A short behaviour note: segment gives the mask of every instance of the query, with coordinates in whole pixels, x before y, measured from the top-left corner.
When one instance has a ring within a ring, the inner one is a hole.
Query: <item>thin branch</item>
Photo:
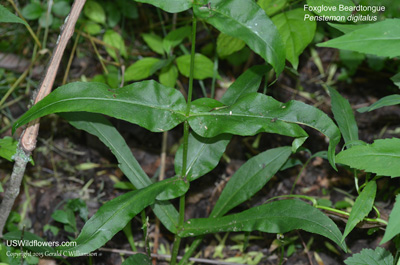
[[[15,163],[11,177],[8,183],[8,186],[4,194],[4,198],[0,205],[0,239],[3,235],[3,231],[5,223],[8,217],[16,198],[20,191],[21,182],[30,156],[33,150],[35,149],[39,127],[39,118],[29,124],[26,130],[22,133],[17,150],[17,152],[14,156]],[[47,68],[46,73],[41,83],[34,101],[35,104],[49,94],[53,86],[59,65],[67,44],[74,32],[76,22],[86,1],[87,0],[75,0],[70,13],[63,26],[51,59]]]

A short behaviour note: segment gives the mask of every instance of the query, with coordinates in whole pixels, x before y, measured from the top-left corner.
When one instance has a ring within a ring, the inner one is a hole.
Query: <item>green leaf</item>
[[[194,0],[173,0],[175,1],[167,0],[134,0],[137,2],[145,3],[150,4],[162,9],[167,12],[172,13],[176,13],[184,11],[192,7],[193,1]]]
[[[358,146],[353,146],[350,148],[339,153],[336,157],[337,162],[357,169],[363,170],[385,176],[397,177],[400,176],[400,169],[398,165],[400,164],[400,139],[396,138],[386,139],[375,140],[373,144]]]
[[[346,144],[353,142],[358,140],[358,128],[355,119],[353,111],[348,100],[343,97],[333,88],[329,87],[329,91],[331,98],[332,112],[342,134]]]
[[[368,112],[373,110],[378,109],[382,107],[396,105],[400,104],[400,95],[395,94],[397,95],[392,95],[384,97],[379,100],[368,107],[364,107],[357,110],[357,111],[361,113]]]
[[[365,187],[359,195],[356,200],[353,206],[347,223],[346,224],[345,230],[343,234],[342,242],[348,234],[353,230],[355,226],[367,216],[372,209],[374,202],[377,190],[377,186],[375,181],[370,181]]]
[[[105,12],[103,8],[98,2],[92,0],[87,2],[86,3],[83,11],[86,16],[94,22],[102,24],[105,24],[106,20],[106,17]]]
[[[21,12],[24,18],[25,18],[28,20],[33,20],[37,19],[41,17],[42,13],[45,13],[45,11],[39,3],[34,2],[27,5],[23,8]]]
[[[175,87],[178,76],[178,70],[175,65],[170,64],[172,65],[162,68],[161,72],[159,76],[159,80],[161,84],[165,85],[165,86],[174,88]]]
[[[150,33],[148,34],[142,34],[142,37],[151,50],[152,50],[157,53],[163,55],[164,53],[163,45],[163,41],[162,38],[154,34]]]
[[[22,232],[22,231],[17,230],[15,231],[9,232],[3,235],[3,239],[6,240],[18,240],[18,241],[22,239],[27,241],[31,243],[24,242],[25,244],[25,248],[35,253],[47,253],[45,252],[53,253],[55,252],[53,248],[52,247],[52,242],[48,242],[46,241],[42,238],[30,232],[26,231]]]
[[[400,45],[400,19],[386,19],[386,20],[371,24],[362,28],[348,33],[342,36],[317,45],[320,47],[328,47],[354,51],[381,56],[386,56],[392,58],[400,55],[400,51],[398,48]]]
[[[176,176],[168,179],[172,184],[173,182],[174,187],[170,189],[166,189],[161,192],[156,198],[158,201],[165,201],[179,197],[181,195],[185,194],[188,190],[190,186],[189,182],[185,180],[184,182],[180,177]]]
[[[135,254],[126,259],[122,264],[123,265],[150,265],[152,264],[150,259],[149,256],[148,256],[144,254],[138,253],[139,254]]]
[[[116,48],[123,57],[127,57],[127,52],[125,46],[124,41],[120,34],[116,32],[113,30],[107,30],[104,35],[103,37],[103,41],[107,44],[111,46]],[[110,48],[106,46],[106,50],[110,56],[114,58],[114,60],[117,60],[117,55],[114,49]]]
[[[125,79],[125,81],[135,81],[144,79],[149,77],[154,73],[152,70],[155,64],[159,62],[161,60],[157,58],[148,57],[140,60],[136,62],[127,68],[124,75]]]
[[[9,11],[9,10],[2,5],[0,3],[0,22],[9,23],[20,23],[26,25],[28,24],[23,20]]]
[[[89,21],[85,23],[84,27],[84,31],[91,35],[95,35],[101,32],[102,30],[102,26],[94,22],[90,21]],[[115,55],[115,51],[113,51],[114,53]],[[112,49],[108,48],[109,49],[111,50]]]
[[[68,15],[71,9],[71,8],[68,2],[66,1],[58,1],[60,2],[55,2],[52,7],[52,12],[57,16],[64,17]]]
[[[40,26],[45,28],[51,26],[53,22],[53,15],[51,14],[50,13],[48,17],[46,11],[45,13],[44,11],[39,19],[39,24]]]
[[[192,111],[189,117],[189,124],[196,133],[204,137],[212,137],[222,133],[227,133],[240,135],[244,136],[249,135],[254,135],[260,132],[266,132],[279,134],[303,139],[308,136],[305,132],[298,124],[305,125],[315,129],[326,135],[330,140],[328,152],[328,157],[331,164],[335,169],[335,148],[340,140],[340,131],[329,117],[324,113],[316,108],[298,101],[290,101],[286,104],[277,101],[271,97],[262,94],[252,93],[239,98],[236,103],[229,107],[216,109],[208,108],[208,109],[198,105],[202,101],[194,101]]]
[[[194,75],[193,77],[196,79],[202,80],[206,78],[212,78],[214,74],[214,63],[207,57],[201,54],[197,53],[195,54]],[[176,61],[180,73],[186,77],[189,77],[190,73],[190,65],[191,55],[189,54],[187,55],[183,55],[177,58]]]
[[[257,192],[268,182],[287,160],[291,153],[291,147],[280,147],[263,152],[258,155],[251,158],[235,172],[235,174],[231,177],[215,205],[213,210],[210,215],[212,217],[220,217],[236,206],[252,197]]]
[[[110,149],[117,159],[121,170],[136,188],[144,188],[152,184],[152,182],[136,160],[124,139],[110,122],[100,114],[90,113],[63,113],[59,115],[68,120],[74,127],[83,130],[96,136]],[[178,213],[174,207],[168,202],[156,202],[155,206],[153,206],[153,210],[157,216],[168,230],[175,234],[178,223]]]
[[[258,0],[257,3],[266,13],[269,17],[270,16],[276,13],[282,9],[283,8],[284,8],[287,2],[287,0]]]
[[[230,36],[221,32],[218,37],[217,40],[217,54],[218,54],[220,58],[224,58],[240,50],[245,46],[245,42],[243,40],[233,37]]]
[[[212,25],[220,31],[228,35],[241,39],[255,52],[272,65],[278,75],[283,71],[285,60],[285,52],[283,43],[275,26],[262,9],[252,0],[215,0],[210,2],[211,8],[195,5],[193,9],[196,16],[204,20]]]
[[[379,247],[374,250],[372,249],[364,249],[359,253],[355,254],[344,261],[346,265],[362,265],[366,264],[369,265],[393,265],[394,261],[393,257],[390,252],[382,248]]]
[[[396,86],[400,88],[400,72],[398,73],[392,77],[390,78],[394,83]],[[400,104],[400,99],[399,102]]]
[[[72,126],[78,129],[83,130],[98,137],[111,151],[115,156],[119,164],[118,165],[121,170],[136,188],[143,188],[152,184],[152,182],[136,160],[127,144],[121,135],[115,128],[106,118],[99,114],[80,112],[78,113],[61,113],[60,116],[68,120]]]
[[[14,129],[32,120],[52,113],[84,111],[104,114],[133,123],[137,124],[153,132],[157,132],[169,130],[185,120],[185,116],[183,113],[186,107],[185,99],[181,93],[172,88],[165,87],[154,81],[139,82],[114,90],[109,89],[107,85],[100,83],[91,83],[77,82],[68,84],[58,88],[34,106],[19,119],[14,125]]]
[[[370,24],[336,24],[327,22],[329,23],[327,24],[334,28],[346,34],[347,33],[363,28],[369,25]]]
[[[388,225],[387,225],[384,236],[380,244],[383,244],[387,242],[400,233],[400,195],[399,193],[396,197],[396,201],[392,210],[390,214]]]
[[[74,199],[72,199],[68,200],[66,207],[69,209],[70,209],[75,212],[78,212],[80,217],[81,218],[85,221],[87,221],[88,215],[88,209],[86,204],[82,199],[78,198]]]
[[[250,68],[243,73],[238,78],[228,89],[223,96],[220,101],[225,105],[230,106],[234,104],[239,98],[250,93],[257,92],[260,86],[263,77],[267,72],[271,70],[271,66],[267,65],[257,65]]]
[[[334,16],[338,19],[340,19],[340,22],[346,22],[347,17],[351,15],[353,11],[348,11],[342,10],[342,12],[339,8],[339,4],[348,7],[355,7],[354,3],[350,0],[339,0],[341,1],[333,0],[307,0],[308,8],[308,10],[312,11],[318,15],[323,16]],[[322,6],[327,7],[325,8],[329,10],[317,10],[322,8]],[[309,9],[314,8],[313,11]]]
[[[204,175],[209,172],[213,169],[218,165],[220,159],[225,151],[226,147],[230,141],[231,135],[224,134],[211,138],[204,138],[192,132],[191,132],[188,139],[188,156],[186,176],[190,182]],[[181,175],[182,173],[183,145],[181,145],[176,153],[175,158],[175,171],[177,175]]]
[[[122,195],[104,204],[88,222],[84,226],[80,234],[76,240],[76,246],[64,247],[57,248],[57,250],[64,251],[65,254],[69,256],[82,256],[95,250],[102,246],[112,238],[115,234],[123,229],[130,220],[146,207],[154,203],[158,195],[165,191],[174,192],[175,186],[176,185],[175,180],[168,179],[163,181],[155,183],[143,189],[132,191]]]
[[[191,34],[191,27],[187,26],[185,26],[172,31],[168,33],[168,35],[164,38],[163,43],[163,47],[166,52],[169,53],[173,47],[175,47],[181,43],[185,38],[189,38]]]
[[[4,192],[3,186],[2,185],[0,181],[0,193]]]
[[[153,211],[157,216],[162,223],[171,233],[176,234],[178,225],[179,214],[175,207],[169,202],[167,201],[158,201],[153,205],[151,206]]]
[[[12,157],[16,154],[18,143],[18,141],[17,141],[11,137],[7,136],[2,139],[0,139],[0,157],[2,157],[8,160],[9,161],[13,161]]]
[[[53,212],[51,216],[55,221],[65,224],[69,224],[69,222],[68,213],[66,211],[62,210],[57,210]]]
[[[316,23],[317,22],[303,19],[305,15],[310,13],[301,8],[296,9],[281,13],[273,17],[272,21],[277,28],[282,38],[286,50],[286,58],[292,65],[296,70],[299,62],[298,57],[313,39],[315,34],[316,28]]]
[[[258,231],[270,233],[285,233],[296,229],[300,229],[327,237],[337,244],[346,252],[346,245],[340,242],[341,234],[335,223],[320,211],[304,202],[297,200],[281,200],[255,207],[240,213],[216,218],[207,218],[191,219],[184,223],[183,229],[178,233],[182,237],[187,237],[219,232]]]
[[[172,56],[167,59],[163,59],[154,64],[150,70],[150,75],[152,75],[162,68],[167,67],[174,64],[171,63],[175,60],[175,56]]]

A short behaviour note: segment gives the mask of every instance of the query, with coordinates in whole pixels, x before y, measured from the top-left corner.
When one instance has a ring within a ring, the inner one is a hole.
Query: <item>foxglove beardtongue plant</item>
[[[31,121],[52,113],[58,113],[73,126],[96,136],[110,149],[117,159],[121,170],[137,190],[126,193],[104,204],[85,224],[76,240],[76,246],[53,248],[75,257],[94,251],[105,244],[145,208],[150,207],[161,222],[175,237],[170,264],[176,264],[182,238],[197,237],[179,264],[184,264],[200,243],[205,234],[235,231],[260,231],[268,233],[285,233],[292,230],[300,229],[327,237],[346,252],[345,238],[360,221],[365,220],[381,224],[387,224],[373,205],[377,189],[376,177],[357,187],[359,195],[350,214],[336,209],[319,205],[315,199],[307,196],[287,196],[310,200],[314,206],[300,200],[288,199],[271,202],[234,214],[228,212],[260,191],[309,137],[301,125],[317,130],[329,139],[327,157],[332,167],[336,170],[336,162],[381,175],[400,176],[399,168],[392,166],[384,167],[375,160],[396,165],[399,161],[399,139],[378,140],[372,145],[360,144],[356,122],[350,104],[333,88],[328,88],[332,101],[332,111],[339,128],[325,113],[314,107],[295,100],[282,103],[269,96],[257,92],[264,77],[272,68],[278,76],[284,69],[287,58],[296,69],[298,65],[298,57],[314,37],[316,23],[305,23],[309,33],[300,42],[291,27],[287,27],[291,17],[296,17],[305,12],[297,9],[281,13],[270,19],[261,7],[251,0],[214,0],[208,1],[176,0],[135,0],[153,5],[167,12],[176,13],[192,9],[190,66],[187,99],[177,90],[154,81],[138,82],[113,90],[107,84],[91,82],[76,82],[61,86],[35,105],[14,124],[13,130]],[[198,20],[206,22],[225,34],[243,42],[266,61],[266,65],[253,66],[241,75],[228,89],[219,101],[212,98],[200,98],[192,101],[193,81],[196,77],[196,33]],[[266,150],[248,160],[229,180],[217,201],[209,217],[185,220],[185,195],[190,187],[190,182],[203,176],[216,167],[233,135],[252,136],[262,132],[278,134],[294,138],[291,146],[285,146]],[[153,182],[140,166],[121,135],[103,115],[109,116],[136,124],[152,132],[166,132],[183,123],[183,142],[175,156],[175,176],[158,182]],[[361,27],[335,40],[322,44],[326,46],[350,48],[363,52],[377,53],[377,41],[370,38],[371,45],[369,49],[359,47],[355,39],[377,32],[377,28],[389,30],[389,36],[400,36],[398,20],[389,20],[384,23]],[[390,240],[400,232],[398,226],[399,208],[397,202],[384,237],[383,242]],[[347,214],[349,218],[343,236],[335,223],[317,208],[337,214]],[[149,258],[140,253],[126,260],[124,264],[150,264]],[[168,52],[183,39],[172,33],[163,49]],[[379,102],[367,110],[387,105],[399,103],[397,96]],[[336,156],[335,149],[341,138],[342,134],[347,148]],[[384,53],[389,56],[398,56],[398,50],[391,47]],[[373,208],[378,212],[378,218],[365,218]],[[179,197],[179,212],[169,201]],[[18,236],[10,233],[9,238]]]
[[[333,222],[321,212],[303,202],[290,200],[270,203],[238,214],[223,216],[231,209],[248,199],[265,185],[286,161],[292,151],[296,151],[309,135],[298,125],[307,125],[322,132],[330,139],[329,154],[330,163],[334,166],[334,149],[340,139],[339,130],[326,114],[315,108],[294,100],[283,104],[266,95],[256,93],[262,77],[269,68],[264,66],[252,67],[232,85],[220,102],[209,98],[202,98],[192,102],[192,97],[195,57],[196,23],[198,17],[213,25],[222,32],[240,38],[270,63],[278,74],[282,71],[285,58],[278,31],[263,11],[253,1],[214,1],[205,11],[202,5],[193,5],[194,16],[192,22],[192,44],[188,98],[186,102],[180,92],[152,81],[143,81],[112,91],[105,84],[91,83],[71,83],[57,89],[49,96],[34,106],[15,123],[15,128],[34,119],[51,113],[70,112],[62,115],[75,126],[98,136],[115,154],[122,169],[138,190],[123,195],[104,204],[94,216],[87,222],[76,240],[78,246],[62,249],[75,250],[71,253],[85,253],[93,251],[105,244],[137,214],[147,206],[151,206],[159,219],[175,236],[171,264],[176,264],[181,237],[198,236],[219,231],[251,231],[256,230],[273,233],[282,233],[295,229],[302,229],[326,236],[345,249],[345,245],[340,241],[341,233]],[[185,194],[189,187],[189,182],[202,176],[215,167],[230,139],[230,134],[253,135],[260,132],[268,132],[295,137],[292,147],[284,147],[268,150],[250,160],[234,175],[222,194],[210,218],[184,221],[185,203]],[[109,122],[96,113],[101,113],[134,123],[154,132],[167,131],[183,122],[184,136],[182,150],[177,152],[175,169],[177,176],[157,183],[152,183],[127,148],[124,142]],[[167,200],[180,197],[179,213]],[[92,113],[73,115],[78,110]],[[285,212],[285,221],[278,217]],[[248,11],[245,19],[242,13],[244,9]],[[317,219],[318,227],[314,227]]]

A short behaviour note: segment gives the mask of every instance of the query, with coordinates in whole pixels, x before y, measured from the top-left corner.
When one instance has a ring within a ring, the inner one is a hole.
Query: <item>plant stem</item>
[[[81,35],[82,34],[78,33],[75,40],[67,65],[63,79],[62,84],[63,85],[65,85],[67,81],[71,65],[72,65],[73,57],[74,59],[76,49]]]
[[[190,112],[191,102],[192,99],[193,83],[194,69],[195,51],[196,33],[197,21],[195,16],[193,16],[192,29],[192,38],[191,57],[190,67],[189,86],[187,103],[186,116],[188,116]]]
[[[51,9],[53,5],[53,0],[49,0],[47,3],[47,7],[46,18],[45,23],[46,23],[44,35],[43,39],[42,48],[45,49],[46,47],[48,35],[49,29],[49,25],[48,25],[50,14],[51,16]]]
[[[190,113],[191,102],[192,98],[193,86],[194,64],[195,56],[195,49],[196,33],[197,21],[195,16],[193,16],[192,29],[192,37],[191,58],[190,67],[189,86],[187,104],[186,113],[186,117],[188,117]],[[181,177],[186,181],[187,176],[187,172],[186,170],[187,166],[188,154],[188,145],[189,125],[187,119],[184,123],[184,132],[183,153],[182,170]],[[185,195],[180,197],[179,217],[178,226],[179,231],[182,227],[184,222],[185,212]],[[173,247],[171,261],[171,265],[175,265],[177,261],[177,257],[178,255],[181,237],[175,234],[175,241]]]
[[[41,44],[38,38],[23,16],[15,4],[13,0],[8,0],[8,1],[13,7],[17,13],[20,18],[27,23],[25,24],[24,24],[32,37],[37,45],[38,45],[40,49],[42,48]]]
[[[20,187],[24,174],[26,166],[29,160],[29,156],[26,156],[23,150],[19,146],[17,150],[17,155],[13,156],[15,161],[13,171],[9,181],[9,185],[5,189],[4,197],[0,206],[0,212],[2,213],[0,216],[0,239],[3,235],[3,230],[8,217],[10,213],[15,200],[18,195],[20,191]]]

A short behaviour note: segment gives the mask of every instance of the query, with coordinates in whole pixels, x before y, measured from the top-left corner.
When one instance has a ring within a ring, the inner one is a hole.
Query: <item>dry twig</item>
[[[15,163],[11,177],[4,195],[4,198],[0,205],[0,237],[2,237],[4,226],[15,200],[19,193],[22,180],[31,152],[35,149],[39,127],[39,119],[38,119],[29,123],[25,131],[23,132],[18,145],[17,152],[14,156]],[[41,100],[51,92],[60,62],[68,42],[74,32],[76,22],[86,1],[87,0],[75,0],[70,13],[63,26],[51,59],[46,70],[46,73],[42,81],[37,94],[34,100],[34,105]]]

